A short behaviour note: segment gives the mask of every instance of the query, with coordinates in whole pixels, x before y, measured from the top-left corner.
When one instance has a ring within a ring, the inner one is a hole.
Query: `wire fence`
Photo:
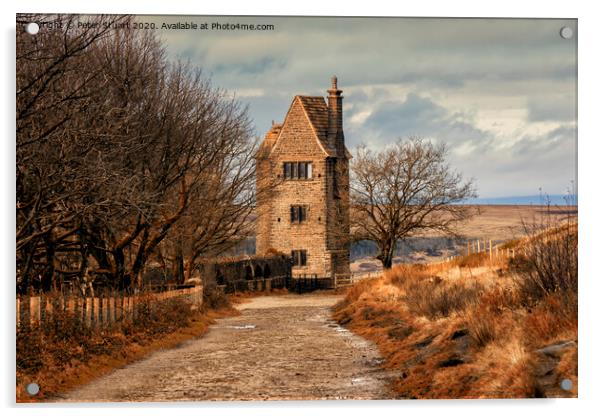
[[[508,258],[515,258],[516,254],[524,250],[524,247],[519,246],[511,248],[507,247],[507,243],[495,243],[490,239],[488,240],[474,240],[466,242],[466,248],[462,253],[455,255],[445,257],[440,261],[435,263],[446,263],[454,261],[455,259],[474,254],[484,253],[488,256],[490,261],[493,261],[497,259]]]

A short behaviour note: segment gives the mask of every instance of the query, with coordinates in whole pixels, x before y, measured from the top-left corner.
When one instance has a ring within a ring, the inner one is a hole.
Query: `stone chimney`
[[[331,80],[331,87],[328,91],[328,140],[332,147],[338,151],[344,148],[343,121],[342,112],[342,91],[338,89],[337,82],[337,77],[333,76]]]

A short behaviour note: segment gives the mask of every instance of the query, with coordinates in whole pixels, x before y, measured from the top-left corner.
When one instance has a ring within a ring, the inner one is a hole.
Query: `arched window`
[[[260,265],[256,265],[255,268],[255,278],[262,278],[263,276],[263,271]]]
[[[271,277],[271,271],[269,265],[266,264],[264,267],[264,278],[266,279]]]
[[[225,278],[220,269],[218,269],[220,268],[216,269],[216,284],[219,285],[225,285]]]
[[[245,278],[248,280],[252,280],[253,278],[253,270],[251,266],[249,265],[248,264],[245,268]]]

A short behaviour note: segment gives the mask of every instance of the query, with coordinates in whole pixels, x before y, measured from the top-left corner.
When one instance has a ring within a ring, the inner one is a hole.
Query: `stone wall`
[[[332,93],[337,97],[328,100],[332,107],[330,111],[321,97],[295,97],[282,125],[274,125],[264,140],[262,157],[257,159],[258,216],[257,227],[257,254],[262,255],[275,251],[290,254],[292,250],[307,250],[307,262],[305,266],[292,266],[292,276],[316,276],[320,278],[332,278],[334,274],[349,274],[349,166],[342,128],[342,98],[333,78]],[[283,166],[285,162],[312,162],[312,177],[307,179],[284,179]],[[307,206],[307,219],[301,223],[291,222],[290,211],[293,205]],[[276,181],[268,193],[262,191],[272,179]]]
[[[282,179],[277,185],[269,202],[269,208],[264,210],[259,207],[257,246],[258,254],[266,253],[271,248],[288,254],[293,250],[307,250],[307,265],[302,267],[294,267],[293,274],[316,274],[323,277],[330,268],[330,257],[326,252],[326,199],[325,154],[316,140],[300,101],[294,100],[269,161],[269,168],[265,171],[267,175]],[[283,180],[283,162],[312,162],[312,179]],[[290,209],[291,205],[307,205],[307,220],[301,223],[290,223]]]
[[[227,293],[238,291],[256,290],[254,291],[268,290],[272,288],[285,288],[287,279],[291,278],[291,261],[289,256],[283,255],[273,255],[271,256],[250,256],[240,259],[218,259],[208,260],[200,263],[197,268],[205,287],[210,287],[215,285],[224,287]]]

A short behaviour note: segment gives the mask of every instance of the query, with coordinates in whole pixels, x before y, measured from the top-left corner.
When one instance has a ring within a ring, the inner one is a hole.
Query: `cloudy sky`
[[[397,139],[415,135],[448,143],[451,165],[466,176],[475,178],[480,198],[539,194],[539,188],[550,194],[563,194],[576,178],[576,20],[339,18],[209,17],[155,17],[151,19],[156,22],[236,23],[274,24],[274,31],[164,30],[158,32],[166,44],[170,58],[188,60],[211,77],[215,85],[231,91],[248,106],[258,135],[264,135],[273,120],[282,121],[294,94],[325,95],[332,75],[337,74],[344,97],[344,124],[347,144],[351,151],[360,142],[377,149]],[[575,36],[567,41],[558,34],[565,25],[572,28]]]

